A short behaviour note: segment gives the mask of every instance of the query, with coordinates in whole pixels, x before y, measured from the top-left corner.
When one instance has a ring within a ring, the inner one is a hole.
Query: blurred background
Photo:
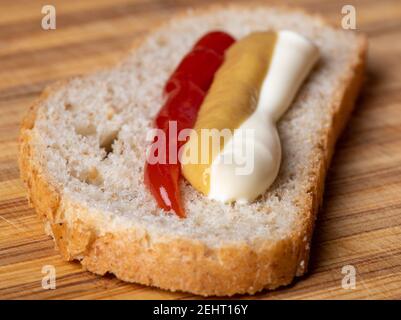
[[[193,7],[204,7],[214,4],[222,4],[249,3],[249,1],[237,0],[222,1],[210,0],[85,0],[51,1],[47,2],[34,0],[0,0],[0,70],[2,77],[0,91],[1,97],[23,89],[27,92],[40,91],[43,86],[53,80],[88,71],[100,65],[110,63],[130,46],[135,37],[143,34],[159,22],[169,18],[178,11]],[[304,8],[310,12],[321,14],[332,23],[340,27],[342,17],[341,10],[344,5],[354,5],[357,15],[357,29],[375,38],[371,43],[372,57],[377,50],[384,50],[383,44],[393,37],[399,40],[400,34],[395,34],[399,29],[401,14],[401,2],[396,0],[384,0],[340,1],[326,0],[262,1],[258,3],[289,5]],[[41,10],[45,4],[52,4],[56,9],[56,30],[43,30],[41,26],[42,15]],[[396,50],[397,41],[393,41],[391,50]]]
[[[204,7],[214,4],[232,4],[250,1],[174,0],[76,0],[64,1],[0,0],[0,298],[193,298],[190,294],[168,292],[124,283],[110,276],[101,278],[84,272],[78,264],[62,262],[54,248],[52,242],[43,232],[42,227],[33,210],[28,207],[24,188],[20,180],[17,162],[19,124],[24,114],[47,84],[112,64],[128,49],[135,38],[142,35],[161,21],[171,18],[175,13],[193,7]],[[401,299],[401,70],[400,66],[401,48],[401,0],[333,1],[299,0],[295,1],[258,1],[262,4],[295,6],[323,16],[335,26],[341,27],[343,5],[353,5],[356,10],[356,30],[368,34],[370,50],[366,83],[350,122],[340,140],[327,181],[324,205],[319,216],[313,241],[312,258],[308,275],[290,287],[268,293],[261,293],[255,298],[382,298]],[[57,290],[46,291],[41,288],[41,267],[46,264],[56,265],[58,278]],[[357,271],[357,289],[345,291],[341,286],[341,268],[348,264],[355,266]],[[42,7],[46,4],[53,5],[56,10],[56,30],[42,29]]]

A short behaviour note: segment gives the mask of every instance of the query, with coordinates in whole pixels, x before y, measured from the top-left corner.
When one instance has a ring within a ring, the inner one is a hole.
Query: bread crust
[[[67,83],[59,83],[46,89],[37,102],[32,106],[21,127],[19,161],[21,177],[27,186],[29,202],[35,208],[38,215],[45,224],[47,232],[52,235],[64,260],[80,260],[84,268],[94,273],[102,275],[108,272],[125,281],[154,286],[173,291],[180,290],[206,296],[230,296],[236,294],[253,294],[264,289],[273,289],[291,283],[295,276],[301,276],[306,272],[309,256],[309,248],[316,216],[322,200],[325,176],[334,150],[335,143],[350,115],[359,90],[363,81],[367,42],[365,36],[360,36],[358,57],[344,79],[331,108],[333,113],[331,125],[321,134],[321,141],[312,156],[315,166],[309,178],[308,192],[302,199],[298,199],[301,210],[300,219],[289,236],[279,241],[261,241],[256,245],[246,244],[213,248],[208,247],[201,242],[186,238],[167,239],[160,242],[150,242],[146,234],[136,229],[100,235],[96,233],[94,226],[79,220],[70,221],[64,216],[67,210],[87,210],[63,197],[62,192],[51,182],[35,160],[35,150],[32,131],[40,103],[59,87]]]

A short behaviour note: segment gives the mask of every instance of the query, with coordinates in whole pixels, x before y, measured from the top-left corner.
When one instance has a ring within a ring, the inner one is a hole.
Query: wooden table
[[[111,276],[99,277],[82,270],[79,264],[63,262],[53,247],[53,241],[45,235],[33,209],[28,208],[24,187],[20,180],[17,162],[17,141],[19,124],[24,113],[46,85],[57,80],[113,63],[127,49],[134,38],[143,33],[153,24],[188,6],[203,6],[217,2],[236,2],[230,1],[180,0],[176,1],[124,0],[52,1],[57,11],[57,30],[44,31],[41,27],[43,1],[4,0],[0,2],[0,298],[15,299],[66,298],[192,299],[193,295],[185,293],[174,293],[122,282]],[[334,1],[303,0],[299,1],[284,1],[323,15],[335,24],[340,25],[342,4],[353,4],[356,8],[358,29],[367,33],[370,41],[368,79],[351,120],[339,143],[327,181],[324,205],[318,220],[312,246],[312,257],[309,273],[290,286],[273,292],[264,292],[252,297],[244,296],[238,298],[277,299],[287,298],[296,299],[327,298],[342,299],[364,299],[368,298],[401,299],[401,54],[401,2],[396,0]],[[44,290],[41,285],[43,265],[52,265],[56,267],[57,285],[56,290]],[[344,276],[341,272],[344,265],[353,265],[356,269],[356,289],[343,289],[341,284]]]

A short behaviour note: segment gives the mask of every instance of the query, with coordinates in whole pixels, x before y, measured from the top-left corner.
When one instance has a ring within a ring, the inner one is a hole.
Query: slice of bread
[[[238,293],[254,293],[265,288],[273,289],[290,283],[295,276],[303,275],[306,270],[314,221],[322,196],[325,175],[333,152],[335,142],[350,114],[362,81],[367,43],[365,38],[350,31],[339,30],[329,26],[319,18],[297,11],[266,7],[233,7],[188,12],[177,17],[142,40],[118,66],[86,76],[74,78],[46,89],[23,122],[20,140],[20,162],[21,174],[28,187],[30,201],[45,224],[46,230],[52,237],[65,260],[80,260],[85,268],[97,274],[114,273],[119,279],[172,290],[181,290],[203,295],[232,295]],[[181,184],[184,204],[188,216],[185,220],[161,211],[144,185],[143,178],[147,134],[156,113],[162,104],[162,88],[169,75],[183,56],[201,35],[215,29],[224,30],[239,38],[255,30],[293,30],[312,40],[320,48],[321,60],[302,87],[291,107],[278,124],[283,150],[283,159],[279,175],[272,187],[253,204],[224,204],[205,198],[183,180]]]

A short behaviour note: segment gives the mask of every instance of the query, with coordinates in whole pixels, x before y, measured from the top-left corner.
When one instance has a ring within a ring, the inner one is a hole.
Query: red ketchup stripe
[[[164,131],[166,138],[167,146],[166,163],[161,163],[151,164],[147,161],[145,167],[145,183],[158,203],[159,207],[167,211],[173,210],[178,216],[182,218],[186,216],[181,200],[179,185],[179,181],[181,170],[181,165],[175,161],[170,162],[168,150],[177,150],[174,160],[178,158],[178,151],[185,141],[178,141],[177,136],[173,141],[169,139],[169,121],[176,121],[177,127],[177,133],[184,129],[192,128],[196,120],[197,114],[205,96],[211,85],[214,75],[223,62],[224,58],[224,53],[235,41],[231,36],[226,33],[218,31],[214,31],[206,34],[196,43],[192,49],[183,59],[168,80],[164,88],[164,92],[166,95],[166,101],[156,117],[155,122],[155,127]]]

